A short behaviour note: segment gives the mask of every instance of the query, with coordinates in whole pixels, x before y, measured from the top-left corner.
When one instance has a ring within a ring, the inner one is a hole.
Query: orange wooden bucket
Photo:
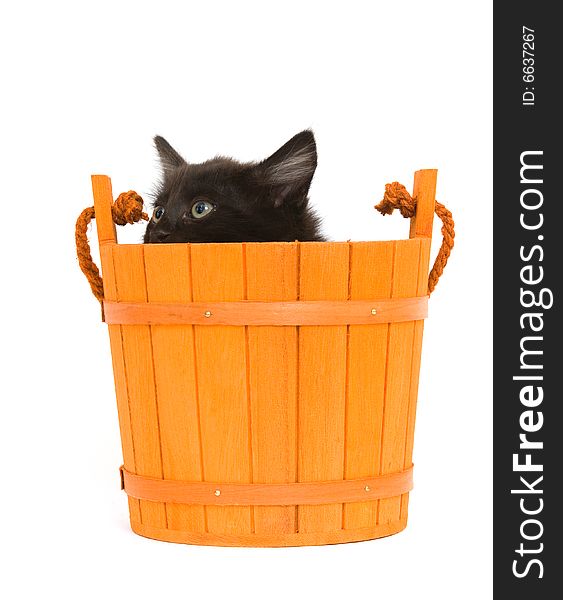
[[[109,329],[124,463],[121,472],[122,486],[128,496],[131,526],[135,533],[155,539],[182,543],[236,546],[290,546],[328,544],[371,539],[396,533],[406,526],[412,475],[412,453],[423,326],[427,306],[429,258],[435,200],[436,170],[423,170],[415,174],[416,215],[411,220],[410,239],[380,242],[338,242],[118,245],[112,217],[112,193],[109,177],[92,176],[102,268],[105,318]]]

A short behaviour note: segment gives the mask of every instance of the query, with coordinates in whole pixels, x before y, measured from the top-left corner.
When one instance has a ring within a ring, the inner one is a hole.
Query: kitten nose
[[[151,235],[152,241],[159,243],[165,242],[166,239],[170,237],[170,232],[156,231],[157,232],[152,232]]]

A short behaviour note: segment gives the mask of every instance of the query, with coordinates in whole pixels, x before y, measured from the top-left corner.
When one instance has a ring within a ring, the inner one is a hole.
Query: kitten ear
[[[270,186],[274,206],[279,207],[285,202],[303,202],[310,186],[317,164],[317,154],[314,133],[310,130],[304,130],[296,135],[269,157],[263,161],[257,166],[266,185]]]
[[[187,163],[176,150],[162,137],[158,135],[154,137],[154,143],[158,153],[163,171],[165,177],[178,167]]]

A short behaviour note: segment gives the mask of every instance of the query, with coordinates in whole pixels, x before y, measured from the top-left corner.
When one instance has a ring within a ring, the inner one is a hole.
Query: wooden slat
[[[335,480],[343,478],[344,464],[344,423],[345,411],[347,326],[301,326],[299,330],[299,385],[298,408],[298,481]],[[347,243],[300,244],[300,300],[345,300],[348,296],[349,249]],[[298,506],[298,532],[316,532],[340,529],[342,524],[342,504],[330,504],[318,506]]]
[[[125,468],[130,471],[137,472],[130,416],[129,398],[128,397],[121,329],[120,325],[108,325],[114,377],[123,460]],[[109,300],[117,300],[117,292],[113,260],[113,245],[108,244],[100,246],[100,256],[102,267],[104,291],[104,296]],[[128,501],[131,521],[141,523],[140,503],[136,499],[129,497]]]
[[[405,454],[403,466],[407,469],[412,463],[413,455],[414,433],[421,357],[424,321],[415,321],[414,330],[410,380],[408,414],[407,421]],[[431,240],[427,238],[421,240],[418,275],[417,292],[420,295],[426,294],[428,283],[428,274]],[[408,505],[409,493],[402,494],[401,505],[400,518],[406,520],[408,511]]]
[[[290,326],[285,327],[263,326],[259,327],[249,326],[247,330],[249,367],[249,385],[251,410],[253,474],[253,481],[259,483],[287,483],[296,481],[296,445],[297,359],[297,328]],[[246,247],[246,299],[258,301],[296,300],[298,293],[298,245],[285,243],[264,245],[248,243]],[[269,533],[276,534],[296,532],[296,510],[294,506],[260,506],[254,508],[255,532],[259,534]]]
[[[164,478],[182,481],[203,481],[199,431],[199,416],[195,362],[193,325],[151,325],[156,388],[157,389]],[[184,244],[162,245],[145,245],[144,252],[148,302],[190,302],[192,298],[189,246]],[[204,507],[173,504],[167,504],[168,528],[196,532],[206,532]]]
[[[124,362],[133,442],[135,449],[135,469],[137,474],[159,478],[163,477],[157,400],[155,386],[150,327],[145,325],[131,325],[121,327]],[[128,301],[147,301],[143,253],[144,245],[114,245],[113,250],[117,295],[117,300]],[[164,529],[167,525],[165,504],[140,500],[141,523]]]
[[[389,325],[387,364],[383,421],[381,463],[381,475],[403,469],[406,443],[405,437],[407,428],[409,406],[409,396],[414,334],[414,321],[405,323],[393,323]],[[420,248],[420,239],[396,241],[393,272],[392,297],[409,297],[417,294]],[[400,518],[401,496],[379,500],[378,524],[390,523]]]
[[[195,327],[195,339],[204,477],[207,482],[250,483],[252,479],[251,467],[252,463],[249,429],[249,411],[246,375],[246,343],[245,328],[241,326],[205,326],[199,325]],[[191,248],[191,263],[194,301],[235,301],[244,299],[244,274],[243,249],[241,244],[193,244]],[[222,534],[236,534],[251,533],[253,529],[253,509],[246,507],[213,507],[206,508],[208,532]]]
[[[346,411],[345,479],[351,479],[378,475],[380,470],[381,448],[381,437],[385,383],[387,345],[389,324],[378,324],[373,326],[353,325],[349,326],[348,373],[348,391]],[[350,296],[352,300],[370,298],[388,298],[391,294],[394,248],[394,242],[375,243],[351,243],[350,248]],[[378,500],[344,505],[343,528],[352,529],[373,526],[377,523]]]
[[[437,170],[419,170],[414,174],[413,195],[417,200],[417,213],[411,221],[410,237],[424,238],[421,243],[418,273],[417,295],[421,296],[427,293],[430,256],[435,204],[435,197],[437,182]],[[417,321],[414,326],[413,349],[411,372],[411,376],[404,465],[411,465],[413,456],[414,431],[418,393],[418,389],[424,321]],[[409,494],[403,494],[401,501],[400,518],[406,522],[408,511]]]
[[[104,297],[109,300],[118,300],[112,249],[117,241],[116,229],[112,219],[111,207],[113,203],[113,196],[110,178],[104,175],[92,175],[91,179],[96,219],[96,225],[100,254],[101,268],[103,279]],[[134,446],[132,434],[123,349],[121,327],[117,325],[109,325],[108,329],[110,341],[120,432],[124,465],[128,469],[136,471]],[[141,522],[140,502],[132,498],[128,498],[130,518],[132,522]]]

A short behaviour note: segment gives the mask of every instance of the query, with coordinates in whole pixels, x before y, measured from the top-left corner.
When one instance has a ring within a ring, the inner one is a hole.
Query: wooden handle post
[[[416,199],[416,212],[415,216],[411,218],[410,227],[410,238],[423,237],[428,238],[432,238],[432,232],[435,209],[435,200],[437,173],[437,169],[423,169],[415,172],[412,197]]]
[[[112,215],[112,209],[113,199],[111,181],[109,177],[105,175],[92,175],[92,187],[94,199],[94,204],[99,245],[110,244],[117,244],[117,239],[116,230]]]

